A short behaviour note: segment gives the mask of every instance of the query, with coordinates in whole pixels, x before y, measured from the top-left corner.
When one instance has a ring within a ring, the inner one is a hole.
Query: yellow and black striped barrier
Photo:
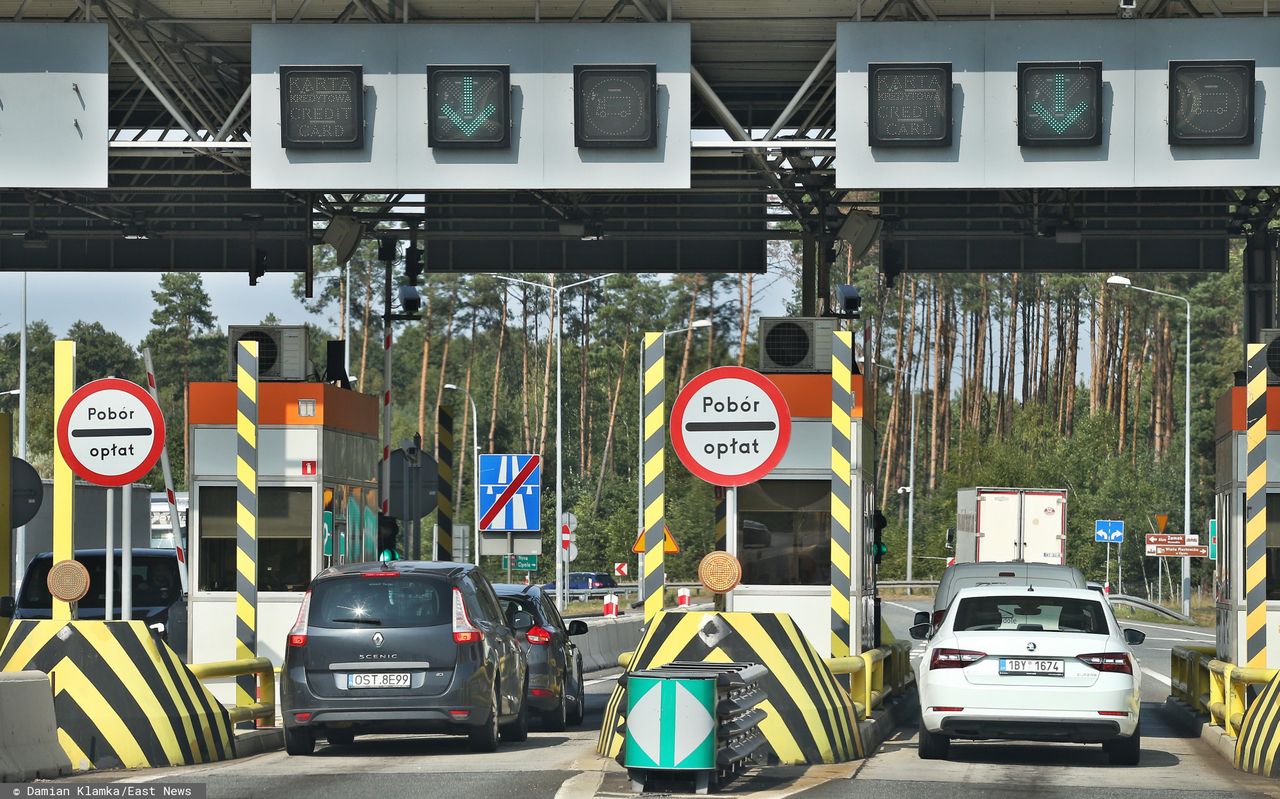
[[[851,594],[853,569],[852,510],[853,497],[850,435],[852,427],[850,412],[852,407],[853,333],[845,331],[833,334],[831,420],[831,571],[831,653],[833,657],[845,657],[851,653]]]
[[[0,671],[40,670],[50,676],[60,743],[75,769],[132,768],[187,765],[225,760],[235,757],[229,714],[197,679],[176,654],[141,621],[104,622],[100,621],[16,620],[0,652]]]
[[[665,433],[665,370],[664,333],[645,333],[642,365],[643,471],[643,499],[644,551],[640,584],[640,596],[643,603],[645,620],[648,624],[662,610],[665,584],[664,554],[665,532],[665,492],[664,473]]]
[[[1267,456],[1267,414],[1266,410],[1267,372],[1266,345],[1248,344],[1247,349],[1247,434],[1245,534],[1244,557],[1246,661],[1243,665],[1252,668],[1267,667],[1266,592],[1267,514],[1266,510]]]
[[[438,441],[437,448],[437,538],[436,551],[433,556],[436,561],[453,561],[453,501],[453,459],[454,445],[452,412],[442,405],[438,411],[437,428]]]
[[[258,607],[257,584],[258,543],[257,532],[258,510],[257,492],[258,486],[258,342],[241,340],[237,349],[237,616],[236,632],[237,636],[236,659],[249,660],[257,657],[257,615]],[[236,707],[248,707],[257,703],[254,677],[250,675],[237,676]],[[253,728],[253,722],[241,722],[240,727]]]
[[[653,619],[628,665],[627,672],[660,667],[674,661],[760,663],[770,671],[760,683],[770,698],[761,705],[768,717],[758,725],[780,763],[794,765],[843,762],[865,756],[852,699],[787,614],[727,612],[662,612]],[[616,757],[622,748],[625,731],[625,681],[621,681],[608,702],[596,750],[602,755]]]

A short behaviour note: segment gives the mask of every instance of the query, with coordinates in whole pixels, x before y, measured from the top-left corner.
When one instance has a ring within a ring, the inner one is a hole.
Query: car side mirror
[[[913,625],[928,624],[931,620],[931,614],[927,611],[917,611],[914,616]]]
[[[928,638],[931,631],[931,625],[928,623],[919,623],[909,628],[910,638],[917,640],[925,640]]]
[[[1141,645],[1145,640],[1146,634],[1139,630],[1129,628],[1125,628],[1123,631],[1124,638],[1127,644],[1132,645]]]
[[[13,618],[16,612],[16,602],[14,597],[10,596],[4,596],[0,598],[0,618]]]
[[[588,627],[585,621],[579,620],[573,620],[569,622],[568,629],[568,633],[571,637],[588,633]]]
[[[514,631],[521,632],[527,630],[533,627],[535,623],[532,615],[524,611],[517,611],[510,617],[510,625]]]

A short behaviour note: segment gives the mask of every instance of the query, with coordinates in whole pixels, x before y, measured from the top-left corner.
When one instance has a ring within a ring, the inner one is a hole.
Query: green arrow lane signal
[[[510,143],[510,75],[508,65],[487,66],[428,66],[428,137],[431,148],[507,148]]]
[[[1058,62],[1054,63],[1018,63],[1018,142],[1020,146],[1087,146],[1100,144],[1102,132],[1102,95],[1101,62]]]

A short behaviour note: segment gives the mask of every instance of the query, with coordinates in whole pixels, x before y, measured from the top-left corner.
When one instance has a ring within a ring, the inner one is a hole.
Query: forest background
[[[882,579],[900,579],[906,571],[906,520],[911,404],[916,402],[915,578],[937,576],[951,553],[943,539],[955,522],[955,489],[972,485],[1066,487],[1069,491],[1067,560],[1100,581],[1106,549],[1092,542],[1094,519],[1124,519],[1131,535],[1123,549],[1127,591],[1153,593],[1157,559],[1144,557],[1141,540],[1157,513],[1169,514],[1168,533],[1182,531],[1184,305],[1105,285],[1105,275],[984,274],[899,276],[890,286],[875,268],[873,253],[866,263],[839,256],[833,280],[860,285],[865,302],[858,332],[862,368],[877,398],[875,486],[888,522]],[[554,326],[562,324],[565,507],[579,516],[577,570],[609,570],[614,562],[635,560],[639,346],[644,332],[678,329],[705,318],[712,326],[667,337],[668,407],[681,386],[706,368],[730,363],[758,367],[758,308],[752,302],[773,281],[798,285],[798,254],[789,242],[772,242],[767,275],[618,276],[563,292],[563,320],[554,320],[549,292],[484,275],[425,275],[421,321],[397,323],[393,353],[393,442],[421,431],[426,446],[434,447],[436,411],[448,403],[455,415],[457,522],[471,519],[472,441],[478,432],[481,452],[541,452],[546,519],[554,515]],[[111,375],[142,381],[141,347],[152,348],[174,464],[184,464],[184,391],[187,382],[227,379],[226,323],[251,324],[256,320],[214,318],[198,273],[159,275],[149,333],[142,342],[129,342],[98,321],[83,320],[60,332],[37,320],[29,326],[28,460],[47,478],[52,464],[52,349],[56,335],[77,340],[79,379]],[[1136,284],[1189,298],[1192,317],[1192,531],[1204,534],[1213,506],[1214,407],[1243,364],[1241,252],[1236,249],[1227,273],[1132,276]],[[365,242],[350,262],[350,298],[330,247],[317,248],[316,297],[305,301],[300,281],[293,293],[329,323],[309,330],[314,363],[324,365],[324,344],[350,326],[351,378],[367,393],[382,392],[381,271],[374,242]],[[684,550],[667,561],[671,580],[692,579],[700,556],[713,547],[713,490],[688,474],[667,448],[667,522]],[[0,386],[18,386],[18,333],[11,324],[0,338]],[[478,421],[459,393],[442,389],[447,382],[469,389],[478,407]],[[519,275],[529,281],[571,283],[585,275]],[[1196,561],[1194,576],[1202,589],[1212,580],[1210,563]],[[186,487],[182,468],[174,469],[179,490]],[[160,489],[158,470],[148,480]]]

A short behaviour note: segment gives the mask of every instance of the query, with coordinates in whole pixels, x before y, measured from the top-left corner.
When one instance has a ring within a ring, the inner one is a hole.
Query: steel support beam
[[[1246,239],[1244,254],[1244,324],[1242,332],[1244,344],[1263,341],[1261,330],[1276,328],[1276,319],[1278,276],[1277,246],[1280,242],[1275,235],[1268,233],[1264,230]]]

